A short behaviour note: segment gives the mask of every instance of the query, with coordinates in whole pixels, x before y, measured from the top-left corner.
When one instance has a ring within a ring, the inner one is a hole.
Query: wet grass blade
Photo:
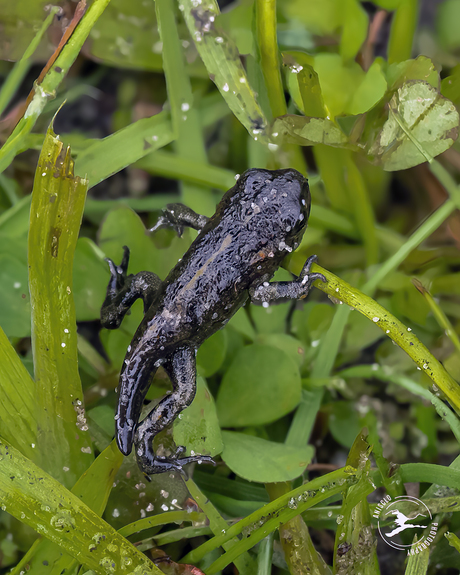
[[[224,33],[216,31],[214,23],[216,18],[220,13],[216,0],[203,0],[199,5],[190,0],[184,0],[180,5],[188,28],[211,79],[215,84],[232,112],[255,139],[260,138],[267,124],[267,120],[260,106],[257,101],[255,93],[248,83],[247,76],[235,44]]]
[[[10,442],[26,456],[35,460],[38,454],[34,449],[37,440],[36,435],[35,405],[34,392],[35,384],[2,329],[0,327],[0,392],[1,396],[0,407],[0,435]]]
[[[80,478],[72,489],[72,493],[76,496],[100,517],[105,509],[108,497],[111,491],[116,474],[123,460],[123,456],[113,441],[98,457],[84,474]],[[45,564],[53,565],[53,573],[70,572],[78,566],[80,562],[70,555],[66,553],[57,545],[49,539],[44,538],[36,542],[11,573],[11,575],[18,575],[25,570],[31,573],[39,573]]]
[[[45,472],[23,456],[11,446],[1,440],[0,445],[0,498],[3,507],[6,511],[44,536],[78,561],[98,573],[115,573],[122,575],[138,572],[148,575],[161,575],[161,571],[130,543],[119,534],[75,494],[71,492]],[[82,477],[82,482],[86,483],[85,492],[94,490],[95,479],[90,472],[87,483]],[[106,497],[100,496],[97,510],[99,513]],[[75,493],[79,492],[77,488],[83,485],[79,482],[75,487]],[[99,471],[96,475],[99,480]]]
[[[153,151],[163,147],[172,142],[175,138],[170,119],[170,114],[166,112],[162,112],[152,117],[139,120],[103,139],[93,141],[83,152],[79,154],[76,163],[77,172],[87,177],[91,187],[138,160]]]
[[[155,5],[160,34],[163,44],[163,64],[174,132],[177,138],[174,145],[177,152],[189,160],[203,164],[207,162],[207,157],[202,132],[198,110],[195,104],[192,89],[185,65],[182,44],[178,33],[172,0],[156,0]],[[208,190],[192,184],[183,182],[181,185],[182,201],[187,205],[199,213],[210,215],[214,212],[215,203]]]
[[[71,287],[72,283],[73,257],[82,217],[88,183],[73,175],[73,162],[70,157],[70,149],[65,150],[62,143],[49,127],[38,163],[33,189],[28,247],[29,281],[32,315],[32,344],[36,389],[36,417],[39,430],[38,443],[42,467],[70,488],[92,462],[91,441],[84,420],[83,408],[81,402],[83,397],[77,362],[77,339],[75,309]]]

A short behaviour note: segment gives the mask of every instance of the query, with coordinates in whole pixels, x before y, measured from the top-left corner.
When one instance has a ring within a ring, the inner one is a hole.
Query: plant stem
[[[388,49],[388,62],[391,63],[401,62],[410,58],[412,53],[412,48],[418,17],[418,0],[402,0],[394,15],[390,33]]]
[[[31,131],[42,112],[48,100],[54,98],[57,89],[77,57],[93,26],[107,6],[110,0],[94,0],[90,7],[79,23],[56,59],[53,65],[40,83],[35,85],[35,93],[24,114],[0,151],[0,173],[6,169],[22,146],[25,138]]]
[[[276,0],[256,0],[256,31],[260,58],[260,62],[264,77],[269,99],[271,110],[273,117],[280,116],[286,114],[286,105],[280,69],[280,65],[279,52],[277,43],[276,26],[277,22],[276,15]]]

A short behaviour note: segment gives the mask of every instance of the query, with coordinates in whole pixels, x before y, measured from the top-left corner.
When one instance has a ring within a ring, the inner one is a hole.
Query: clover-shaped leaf
[[[368,150],[369,155],[374,156],[374,163],[382,166],[384,170],[391,171],[406,169],[424,162],[448,149],[458,137],[459,117],[457,110],[451,101],[443,97],[438,90],[426,82],[422,81],[410,81],[400,87],[390,100],[388,117]]]

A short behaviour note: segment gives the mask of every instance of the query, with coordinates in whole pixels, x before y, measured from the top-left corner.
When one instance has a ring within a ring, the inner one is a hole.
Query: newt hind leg
[[[139,466],[146,474],[153,474],[171,471],[178,471],[184,475],[182,467],[188,463],[197,462],[215,463],[211,457],[207,456],[197,455],[186,457],[178,457],[185,451],[185,447],[179,446],[175,454],[170,457],[159,457],[154,453],[152,442],[155,436],[173,422],[181,411],[190,405],[194,398],[196,390],[196,372],[195,349],[188,347],[183,347],[175,350],[172,356],[164,362],[163,366],[170,378],[173,386],[173,392],[161,400],[150,412],[137,428],[134,440]]]

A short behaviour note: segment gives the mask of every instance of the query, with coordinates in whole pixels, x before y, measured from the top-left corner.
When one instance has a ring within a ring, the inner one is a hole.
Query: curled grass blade
[[[81,402],[83,395],[78,371],[76,321],[72,290],[73,257],[81,222],[87,189],[87,181],[73,176],[73,162],[70,157],[70,149],[64,150],[62,142],[55,135],[50,127],[45,138],[35,177],[32,198],[28,249],[29,283],[32,313],[32,345],[36,390],[36,417],[39,433],[37,437],[42,466],[65,485],[71,487],[91,463],[91,442],[88,431],[81,425],[77,427],[77,416],[83,409]]]

